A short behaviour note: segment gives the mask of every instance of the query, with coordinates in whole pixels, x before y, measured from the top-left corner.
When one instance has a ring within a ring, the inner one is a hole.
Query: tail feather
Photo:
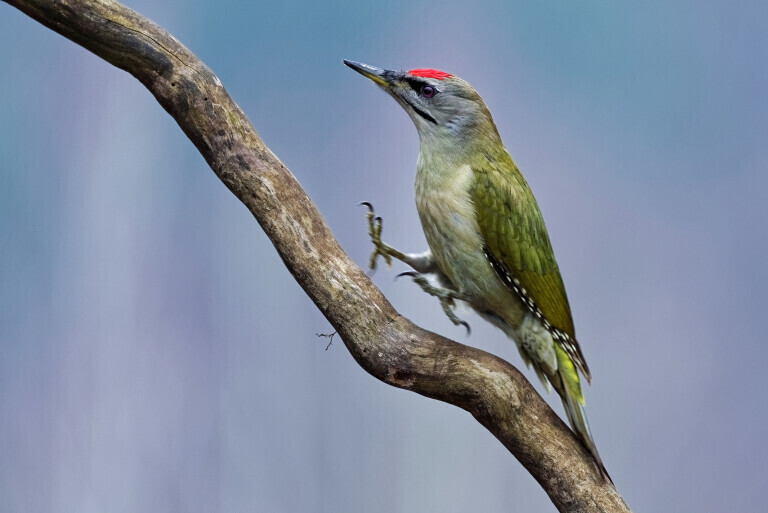
[[[574,402],[570,394],[567,393],[562,396],[562,401],[570,424],[582,443],[592,455],[601,473],[606,479],[612,483],[612,480],[606,469],[598,452],[591,433],[585,412],[584,405]]]
[[[585,402],[582,393],[577,369],[566,353],[556,345],[556,350],[558,361],[557,377],[552,382],[561,397],[568,420],[574,432],[593,457],[601,473],[608,481],[613,482],[604,466],[595,444],[588,423],[584,406]]]

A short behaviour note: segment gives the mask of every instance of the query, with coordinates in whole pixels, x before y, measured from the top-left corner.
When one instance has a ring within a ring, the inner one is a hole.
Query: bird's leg
[[[366,216],[368,223],[368,232],[375,247],[369,261],[369,268],[375,271],[379,255],[383,257],[387,265],[391,266],[392,257],[412,267],[416,272],[410,271],[402,273],[397,277],[409,276],[427,293],[438,298],[445,313],[454,325],[463,325],[470,333],[470,327],[468,323],[460,319],[454,312],[455,300],[469,300],[466,296],[451,288],[450,281],[439,269],[430,251],[416,254],[407,254],[401,252],[381,241],[382,223],[382,217],[376,216],[372,205],[367,202],[362,202],[368,209]],[[425,274],[433,275],[442,286],[434,286]]]
[[[416,254],[410,254],[404,253],[388,245],[381,240],[382,224],[382,217],[376,216],[372,205],[368,202],[363,202],[359,205],[365,205],[368,209],[366,216],[368,224],[368,232],[375,247],[369,259],[369,267],[372,271],[376,269],[378,257],[383,257],[388,267],[391,266],[392,258],[402,261],[420,273],[438,273],[439,271],[430,251]]]
[[[458,317],[454,312],[455,304],[455,300],[468,301],[469,297],[449,287],[434,286],[424,274],[411,271],[400,273],[397,277],[408,276],[412,278],[415,283],[421,287],[423,291],[439,299],[442,309],[454,325],[461,325],[465,327],[468,335],[471,331],[469,324]]]

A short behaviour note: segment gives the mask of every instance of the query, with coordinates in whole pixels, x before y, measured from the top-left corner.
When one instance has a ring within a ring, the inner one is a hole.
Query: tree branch
[[[251,212],[271,240],[289,271],[334,327],[356,361],[373,376],[393,386],[456,405],[469,412],[498,439],[540,483],[560,512],[629,512],[614,486],[602,479],[589,454],[519,372],[510,364],[488,353],[455,342],[421,329],[397,313],[378,289],[341,249],[321,216],[294,177],[261,140],[248,120],[209,68],[165,30],[117,2],[108,0],[3,0],[41,23],[136,77],[147,88],[193,142],[217,176]]]

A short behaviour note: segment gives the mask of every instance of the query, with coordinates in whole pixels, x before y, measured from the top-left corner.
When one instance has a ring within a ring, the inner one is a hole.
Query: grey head
[[[344,59],[344,64],[373,81],[397,101],[413,120],[423,143],[436,138],[467,139],[473,136],[484,135],[498,138],[498,133],[487,108],[481,97],[470,84],[455,75],[432,69],[415,69],[408,71],[388,70]]]

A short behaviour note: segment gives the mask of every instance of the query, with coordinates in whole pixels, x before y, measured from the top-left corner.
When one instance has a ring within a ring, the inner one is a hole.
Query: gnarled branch
[[[117,2],[108,0],[3,0],[33,18],[137,78],[151,92],[198,149],[217,176],[251,212],[271,240],[290,272],[334,327],[357,362],[369,373],[388,384],[455,405],[469,412],[499,439],[538,481],[561,512],[629,512],[614,486],[602,479],[589,454],[519,372],[510,364],[488,353],[455,342],[422,329],[398,314],[378,289],[341,249],[322,217],[294,177],[260,139],[252,125],[209,68],[165,30]]]

